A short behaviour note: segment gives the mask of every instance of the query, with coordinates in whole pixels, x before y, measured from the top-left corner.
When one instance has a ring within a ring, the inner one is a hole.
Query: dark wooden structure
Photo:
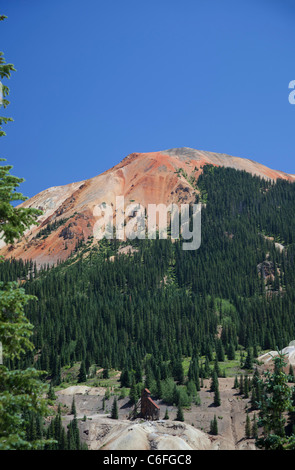
[[[160,416],[160,409],[158,405],[152,400],[151,396],[151,392],[146,388],[142,390],[141,399],[141,417],[148,420],[158,420]]]

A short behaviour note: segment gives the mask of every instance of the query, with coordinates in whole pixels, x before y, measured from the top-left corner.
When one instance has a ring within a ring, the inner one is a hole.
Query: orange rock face
[[[133,202],[138,203],[147,208],[148,204],[163,204],[168,205],[172,203],[182,204],[194,202],[197,191],[192,184],[192,176],[196,181],[201,172],[203,165],[208,164],[230,167],[252,173],[268,179],[274,179],[281,178],[294,181],[295,176],[271,169],[253,161],[227,155],[195,150],[188,148],[179,148],[159,152],[130,154],[117,165],[104,173],[88,180],[57,187],[50,188],[25,201],[21,206],[40,208],[44,213],[38,220],[40,225],[31,227],[20,241],[13,246],[5,246],[2,242],[0,253],[6,257],[26,260],[33,259],[39,266],[47,263],[51,265],[67,259],[79,241],[86,240],[93,235],[93,229],[96,219],[93,213],[95,207],[100,204],[105,203],[115,208],[116,196],[124,196],[125,206]]]

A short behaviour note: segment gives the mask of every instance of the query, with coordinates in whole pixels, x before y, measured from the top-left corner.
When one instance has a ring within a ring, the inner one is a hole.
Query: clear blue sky
[[[4,113],[16,121],[6,126],[7,136],[1,139],[1,155],[14,165],[13,173],[26,179],[21,189],[29,197],[46,188],[92,177],[115,165],[130,153],[154,151],[183,146],[250,158],[275,169],[295,174],[295,106],[288,102],[288,83],[295,78],[295,1],[290,0],[62,0],[0,0],[1,12],[9,18],[0,24],[1,47],[7,62],[13,63],[17,70],[9,82],[11,104]]]

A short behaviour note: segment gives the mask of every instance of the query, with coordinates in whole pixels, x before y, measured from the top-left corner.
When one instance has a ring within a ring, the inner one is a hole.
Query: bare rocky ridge
[[[275,180],[280,177],[294,182],[295,176],[271,169],[249,159],[245,159],[217,153],[196,150],[184,147],[149,153],[133,153],[124,158],[120,163],[107,171],[88,180],[47,189],[22,203],[22,207],[33,207],[43,210],[43,214],[39,219],[40,224],[29,229],[21,240],[13,246],[6,246],[0,240],[0,253],[7,258],[13,257],[19,259],[36,261],[39,266],[43,264],[55,264],[59,260],[66,260],[79,241],[86,240],[93,235],[93,229],[96,219],[93,213],[95,207],[104,202],[115,208],[116,196],[124,196],[126,206],[133,201],[140,204],[146,208],[150,204],[191,203],[195,201],[195,197],[198,190],[195,183],[205,164],[230,167],[246,171],[264,178]],[[55,223],[59,225],[45,234],[41,231]]]
[[[212,448],[211,442],[208,436],[201,431],[189,425],[168,420],[167,421],[137,422],[132,423],[121,420],[114,422],[102,417],[93,421],[89,424],[82,427],[88,428],[87,442],[89,446],[90,450],[208,450]],[[82,431],[85,435],[86,428]]]

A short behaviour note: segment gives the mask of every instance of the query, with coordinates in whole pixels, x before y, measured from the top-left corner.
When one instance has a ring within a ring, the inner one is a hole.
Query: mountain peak
[[[245,171],[263,178],[275,180],[279,178],[294,181],[295,177],[279,171],[271,169],[252,160],[212,152],[197,150],[187,147],[169,149],[157,152],[141,153],[132,153],[125,157],[119,164],[99,175],[87,180],[47,189],[22,203],[21,207],[34,207],[42,210],[43,214],[39,219],[39,226],[33,226],[28,230],[23,238],[13,246],[2,246],[0,253],[7,258],[11,257],[37,261],[37,264],[54,264],[58,261],[67,259],[78,243],[93,235],[93,227],[95,223],[94,208],[104,202],[110,206],[114,207],[116,200],[116,196],[124,196],[125,206],[134,201],[147,208],[148,204],[189,204],[194,202],[198,191],[195,183],[202,171],[203,165],[210,164],[217,166],[223,166]]]

